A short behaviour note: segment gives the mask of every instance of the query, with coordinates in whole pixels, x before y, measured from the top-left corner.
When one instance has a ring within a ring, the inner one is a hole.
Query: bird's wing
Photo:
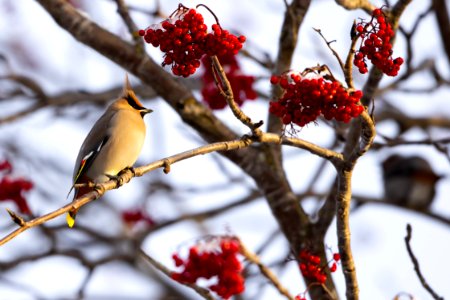
[[[112,112],[107,112],[96,122],[87,136],[80,149],[75,165],[73,176],[73,183],[75,184],[86,172],[92,164],[95,159],[99,153],[110,137],[110,130],[108,130],[110,126],[111,120],[115,114]]]

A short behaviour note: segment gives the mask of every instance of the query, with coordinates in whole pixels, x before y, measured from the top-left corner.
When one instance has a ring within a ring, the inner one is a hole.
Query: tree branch
[[[241,240],[235,237],[238,241],[240,246],[240,252],[247,260],[256,265],[257,265],[260,271],[272,284],[279,292],[280,294],[285,296],[288,300],[294,300],[294,298],[289,292],[281,283],[278,279],[276,275],[266,266],[262,263],[257,255],[253,253],[243,244]]]
[[[410,243],[412,236],[412,228],[410,224],[407,224],[406,231],[407,229],[407,234],[405,238],[405,241],[408,253],[413,263],[414,267],[414,269],[422,285],[431,295],[434,299],[439,300],[444,300],[444,298],[439,296],[429,285],[421,272],[419,264],[419,262],[415,256],[412,250]]]

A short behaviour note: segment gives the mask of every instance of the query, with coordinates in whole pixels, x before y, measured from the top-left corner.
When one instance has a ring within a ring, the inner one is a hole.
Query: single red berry
[[[334,253],[333,256],[333,260],[337,261],[336,262],[340,261],[341,258],[339,253]]]
[[[280,77],[275,75],[272,75],[270,79],[270,83],[273,84],[278,84],[280,81]]]
[[[330,271],[331,272],[335,272],[337,269],[337,264],[335,263],[334,262],[330,268],[329,267]]]

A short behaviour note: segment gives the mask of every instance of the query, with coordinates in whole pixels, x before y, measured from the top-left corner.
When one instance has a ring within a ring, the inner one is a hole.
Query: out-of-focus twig
[[[128,6],[126,5],[125,0],[114,0],[117,4],[117,10],[127,27],[132,37],[136,47],[136,51],[138,51],[138,53],[143,53],[145,48],[144,47],[144,43],[142,38],[138,34],[138,28],[133,20],[130,15],[129,12]]]
[[[285,296],[286,298],[290,300],[294,300],[294,298],[289,292],[281,283],[278,279],[276,275],[266,266],[262,263],[257,255],[252,252],[247,248],[245,246],[240,239],[238,239],[240,247],[240,252],[247,260],[256,265],[257,265],[260,271],[272,284],[279,292],[280,294]]]
[[[335,0],[337,4],[341,5],[343,7],[348,10],[362,9],[368,13],[369,15],[375,8],[375,6],[367,0]]]
[[[171,271],[166,267],[141,249],[139,249],[139,255],[142,257],[154,267],[160,271],[168,277],[171,278]],[[214,300],[214,298],[211,294],[210,291],[195,284],[187,283],[183,283],[179,283],[182,284],[192,289],[205,299],[210,300]]]
[[[433,299],[440,300],[444,300],[444,298],[439,296],[429,285],[427,282],[420,269],[419,262],[415,255],[414,254],[411,246],[410,243],[412,236],[412,228],[410,224],[407,224],[406,230],[407,234],[405,238],[406,248],[414,266],[414,269],[422,285],[430,294],[433,298]]]

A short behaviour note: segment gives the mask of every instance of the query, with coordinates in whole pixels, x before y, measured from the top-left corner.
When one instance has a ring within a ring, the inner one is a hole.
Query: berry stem
[[[203,4],[199,4],[196,6],[196,10],[199,7],[203,7],[207,9],[213,16],[215,18],[216,24],[217,24],[221,27],[220,23],[218,18],[212,10],[207,6]]]
[[[180,3],[179,2],[178,8],[169,15],[169,19],[173,17],[175,15],[180,14],[180,15],[188,11],[189,9],[189,8]]]

